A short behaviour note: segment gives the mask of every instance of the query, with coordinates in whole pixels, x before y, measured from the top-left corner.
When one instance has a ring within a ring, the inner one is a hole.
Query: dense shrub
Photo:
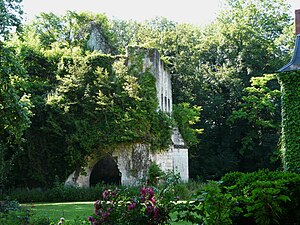
[[[231,193],[235,197],[239,198],[239,207],[243,209],[243,213],[239,214],[234,220],[238,223],[245,220],[250,220],[251,218],[255,220],[257,224],[274,224],[278,223],[282,225],[295,224],[300,223],[300,195],[299,197],[300,189],[300,175],[292,172],[271,172],[267,170],[262,170],[252,173],[240,173],[238,172],[230,173],[222,177],[222,187],[224,192],[226,191]]]
[[[70,186],[58,185],[51,189],[16,189],[9,191],[8,196],[12,199],[17,199],[20,203],[43,202],[61,202],[84,201],[93,201],[99,198],[100,193],[107,188],[111,188],[111,186],[105,185],[100,184],[93,187],[87,188],[82,188]],[[124,188],[131,189],[128,187],[121,187]]]
[[[5,200],[0,202],[0,224],[11,225],[24,225],[29,224],[30,214],[29,210],[22,208],[21,208],[20,204],[16,201]]]
[[[101,200],[97,200],[94,205],[94,215],[89,217],[88,220],[94,225],[106,224],[125,225],[138,225],[142,224],[147,225],[169,224],[170,218],[170,211],[173,207],[174,203],[173,203],[167,199],[162,195],[156,195],[154,191],[151,187],[141,187],[139,195],[130,195],[126,192],[120,192],[116,190],[115,191],[107,190],[104,191]]]
[[[186,221],[198,224],[221,225],[232,224],[231,217],[235,210],[238,210],[234,206],[236,201],[230,193],[222,193],[222,191],[219,182],[211,181],[199,192],[197,196],[195,196],[195,200],[181,203],[177,204],[174,210],[177,215],[177,221]]]
[[[0,199],[4,199],[8,197],[21,203],[56,202],[69,202],[92,201],[96,201],[100,197],[102,192],[107,189],[113,190],[117,189],[121,192],[125,193],[129,196],[139,196],[141,186],[118,186],[101,184],[88,188],[83,188],[71,186],[65,186],[62,184],[57,183],[54,188],[50,189],[44,189],[38,188],[34,189],[22,188],[13,189],[4,195],[0,196]],[[205,185],[206,184],[194,181],[190,181],[186,183],[182,182],[179,175],[171,171],[165,172],[160,171],[159,176],[155,176],[158,174],[153,172],[153,176],[156,180],[155,184],[150,185],[153,189],[160,197],[163,195],[164,199],[168,199],[171,201],[186,200],[190,200],[194,195],[197,191],[202,190]],[[149,185],[149,181],[148,180],[146,185]]]
[[[267,170],[262,170],[257,172],[247,173],[236,172],[225,175],[220,182],[210,182],[205,186],[203,190],[199,192],[194,201],[190,201],[177,205],[175,210],[178,214],[178,220],[189,221],[195,223],[212,225],[229,224],[273,225],[278,224],[283,225],[300,224],[300,195],[300,175],[295,173],[287,172],[271,172]]]
[[[165,197],[168,197],[173,200],[190,200],[196,192],[203,189],[204,182],[198,182],[191,180],[188,182],[183,182],[181,179],[180,174],[173,171],[162,171],[159,166],[155,163],[152,163],[149,168],[147,184],[154,187],[157,190],[169,190],[164,192]],[[170,195],[168,196],[165,195]]]
[[[149,185],[157,185],[159,180],[163,175],[164,177],[164,173],[158,165],[154,162],[149,166],[148,175],[148,181]]]

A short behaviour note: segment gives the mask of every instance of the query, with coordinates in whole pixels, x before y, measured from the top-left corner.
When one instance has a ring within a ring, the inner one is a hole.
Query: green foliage
[[[110,21],[111,25],[111,30],[115,35],[115,44],[117,47],[119,53],[121,54],[125,54],[127,46],[135,44],[137,44],[132,42],[132,39],[139,30],[141,26],[141,24],[137,22],[133,21],[129,21],[123,20],[114,19]]]
[[[175,171],[169,171],[163,172],[160,168],[156,163],[152,163],[149,168],[147,184],[153,186],[155,190],[158,190],[160,195],[163,195],[164,199],[167,201],[190,200],[197,191],[203,189],[203,183],[194,181],[184,182],[181,179],[180,174]]]
[[[21,23],[21,16],[23,13],[20,3],[23,1],[21,0],[1,0],[0,3],[0,41],[2,41],[2,39],[7,39],[9,35],[9,33],[14,30],[12,29],[17,29],[20,27]]]
[[[19,202],[15,201],[5,200],[6,201],[1,201],[0,208],[0,213],[7,213],[9,211],[16,211],[21,209]]]
[[[42,13],[30,24],[24,29],[25,33],[25,37],[34,33],[37,38],[42,46],[49,49],[56,44],[58,44],[62,47],[72,47],[79,46],[82,51],[87,50],[87,42],[89,38],[92,26],[97,26],[101,27],[102,32],[107,42],[111,47],[113,51],[113,45],[114,36],[112,32],[110,32],[110,26],[108,20],[106,16],[101,14],[93,14],[85,12],[77,13],[72,11],[68,11],[65,16],[58,16],[52,13]]]
[[[30,119],[30,127],[25,131],[24,136],[26,143],[22,145],[23,150],[15,159],[12,174],[14,178],[10,183],[11,186],[28,186],[32,187],[51,186],[56,176],[59,176],[60,179],[64,179],[70,171],[65,158],[65,152],[60,150],[65,146],[65,140],[63,136],[59,135],[53,130],[51,130],[51,125],[48,121],[51,116],[48,112],[45,99],[47,95],[54,87],[57,82],[55,76],[57,69],[57,60],[58,62],[57,51],[51,54],[47,54],[30,41],[29,43],[18,41],[14,42],[17,47],[16,52],[23,66],[24,71],[27,75],[25,80],[22,82],[23,88],[26,88],[27,93],[30,93],[30,101],[32,106],[30,109],[33,115]],[[23,162],[31,162],[30,164]]]
[[[113,58],[106,55],[92,55],[88,57],[77,56],[63,59],[59,67],[58,85],[54,91],[48,95],[47,104],[50,108],[50,112],[55,116],[51,117],[51,123],[54,129],[58,133],[63,133],[66,138],[70,164],[74,166],[82,163],[82,159],[100,149],[105,152],[108,149],[112,149],[120,143],[138,142],[149,143],[153,150],[159,150],[164,149],[168,146],[171,130],[171,120],[161,112],[156,112],[157,106],[155,83],[155,79],[152,74],[147,71],[141,74],[135,75],[131,75],[125,66],[123,60],[113,62]]]
[[[276,224],[285,225],[299,223],[300,219],[298,209],[300,203],[298,195],[299,191],[299,184],[300,178],[298,174],[285,172],[271,172],[267,170],[260,170],[262,171],[251,173],[244,173],[238,172],[226,174],[220,182],[209,182],[200,193],[199,192],[194,201],[190,201],[176,205],[175,210],[178,215],[178,220],[190,221],[194,223],[213,224]]]
[[[199,223],[211,225],[232,224],[231,216],[234,212],[233,207],[235,200],[230,193],[222,193],[220,186],[217,182],[212,181],[205,186],[203,191],[198,195],[196,200],[189,202],[176,205],[175,210],[178,214],[177,215],[177,220],[180,221],[180,220],[189,221],[193,223]]]
[[[24,70],[20,64],[17,57],[15,57],[15,52],[11,49],[0,43],[1,61],[1,69],[0,98],[1,118],[0,122],[1,126],[1,141],[4,143],[18,143],[20,140],[24,130],[26,130],[30,123],[30,104],[29,97],[31,96],[26,94],[23,87],[21,85],[25,78]]]
[[[237,1],[228,1],[228,7],[221,13],[216,21],[205,29],[202,35],[198,36],[201,41],[197,46],[197,59],[201,63],[193,73],[188,73],[188,76],[175,76],[175,84],[181,82],[178,87],[180,99],[190,99],[185,101],[202,106],[201,120],[198,124],[204,131],[199,144],[190,149],[192,159],[190,172],[193,177],[200,174],[207,179],[217,179],[227,172],[236,170],[245,171],[253,171],[271,166],[274,168],[278,167],[278,163],[272,164],[270,159],[273,153],[277,148],[279,136],[276,128],[258,126],[258,122],[269,122],[277,126],[280,120],[279,106],[276,102],[275,113],[268,103],[265,108],[258,108],[254,100],[259,100],[263,93],[256,92],[255,97],[250,94],[251,89],[242,90],[251,86],[251,77],[258,77],[268,73],[274,73],[283,63],[282,58],[277,56],[285,54],[277,49],[285,44],[279,41],[285,27],[289,25],[290,21],[286,4],[281,1]],[[239,119],[233,124],[228,123],[232,117],[232,113],[237,112],[241,113],[240,109],[244,107],[243,113],[238,116],[243,116],[247,120]],[[174,95],[176,104],[178,96]],[[267,92],[264,101],[268,97]],[[248,101],[246,106],[244,100]],[[259,127],[259,132],[255,131]]]
[[[136,196],[129,195],[125,192],[121,192],[109,190],[105,190],[102,195],[102,199],[95,202],[94,207],[94,216],[89,216],[88,220],[92,223],[101,224],[122,224],[135,225],[143,224],[148,225],[169,224],[170,218],[169,214],[173,204],[169,202],[163,202],[163,196],[157,196],[151,187],[142,187],[140,190],[140,194]]]
[[[260,127],[273,128],[279,128],[279,120],[270,120],[275,113],[277,108],[278,108],[280,93],[278,85],[276,83],[276,78],[274,74],[268,74],[261,77],[255,77],[251,78],[251,86],[244,89],[247,95],[242,96],[243,103],[240,110],[234,111],[229,121],[239,119],[248,120],[256,125]],[[271,86],[271,82],[275,83],[275,85]],[[266,114],[269,113],[269,115]]]
[[[287,48],[291,46],[286,40],[290,40],[290,32],[283,34],[283,30],[290,24],[287,5],[280,0],[268,1],[256,1],[228,1],[228,6],[219,16],[216,22],[205,28],[201,28],[186,24],[177,24],[163,18],[159,18],[139,24],[131,22],[122,23],[118,21],[113,21],[117,30],[134,30],[117,36],[118,43],[126,44],[141,45],[158,49],[161,53],[172,74],[173,98],[175,105],[184,102],[202,107],[201,120],[193,125],[193,129],[204,129],[204,133],[200,136],[201,141],[190,148],[190,172],[192,177],[200,175],[208,179],[213,178],[219,178],[223,174],[232,170],[253,171],[259,168],[268,167],[271,163],[272,150],[277,149],[278,135],[276,128],[263,128],[261,136],[254,133],[252,126],[258,115],[261,121],[270,122],[277,126],[279,119],[279,107],[277,102],[275,112],[270,108],[266,108],[255,114],[254,104],[248,106],[247,111],[243,116],[251,118],[252,123],[239,119],[233,125],[228,123],[233,113],[243,108],[243,97],[251,94],[243,88],[250,87],[251,78],[276,71],[285,59],[284,55],[288,52]],[[273,168],[277,167],[279,163],[274,163]],[[248,154],[240,154],[246,150]],[[257,98],[261,97],[257,92]],[[258,162],[260,158],[264,159]]]
[[[1,224],[14,225],[22,225],[29,224],[30,214],[29,210],[20,207],[19,203],[16,201],[11,201],[7,200],[5,201],[1,201],[0,204],[0,222]]]
[[[238,199],[239,204],[238,206],[243,209],[234,219],[235,223],[242,223],[248,221],[255,221],[256,224],[292,224],[300,221],[300,215],[297,208],[299,207],[300,201],[297,193],[299,193],[299,185],[300,179],[299,174],[287,172],[271,172],[267,170],[260,170],[259,172],[246,174],[238,172],[226,174],[222,179],[224,188],[224,191],[231,193],[234,197]]]
[[[153,151],[167,148],[171,142],[170,136],[173,124],[172,119],[164,113],[156,111],[158,104],[155,91],[155,79],[146,68],[141,74],[143,51],[134,58],[130,68],[126,68],[121,56],[113,56],[88,53],[86,42],[89,38],[91,26],[101,27],[112,54],[125,52],[126,45],[137,45],[158,49],[165,63],[172,74],[173,102],[183,113],[179,113],[181,124],[180,130],[190,146],[190,176],[217,179],[227,172],[235,170],[248,171],[269,167],[275,169],[279,163],[271,164],[270,156],[276,159],[272,152],[277,149],[278,140],[279,108],[276,86],[270,76],[262,75],[276,71],[285,61],[290,53],[292,31],[287,4],[282,0],[262,1],[228,0],[226,6],[215,22],[205,28],[201,28],[187,24],[178,24],[164,18],[158,18],[140,23],[131,21],[109,20],[106,16],[98,14],[68,12],[65,16],[42,13],[32,24],[25,26],[22,34],[10,41],[10,45],[17,46],[17,52],[21,63],[28,75],[25,79],[13,79],[19,98],[25,93],[30,93],[31,110],[34,116],[30,119],[31,126],[22,131],[27,142],[22,153],[16,159],[13,170],[15,182],[10,184],[35,187],[52,185],[56,174],[62,182],[75,167],[80,171],[82,157],[102,149],[107,152],[119,143],[140,142],[149,144]],[[188,123],[199,116],[193,106],[201,106],[201,120]],[[198,137],[195,131],[204,129],[203,134]],[[189,110],[184,106],[185,102],[191,106]],[[10,29],[3,29],[5,34]],[[10,164],[0,163],[6,167]],[[24,163],[30,161],[32,165]],[[255,79],[251,77],[263,77]]]
[[[245,201],[247,205],[247,211],[248,213],[244,216],[249,217],[253,216],[257,224],[262,225],[268,225],[274,223],[280,224],[278,221],[282,214],[283,210],[280,205],[281,204],[291,200],[288,196],[280,194],[281,189],[280,184],[275,186],[272,182],[264,181],[259,181],[256,183],[251,184],[256,188],[250,192],[249,198]],[[248,192],[244,194],[249,194]]]
[[[26,130],[25,137],[28,142],[24,147],[24,151],[16,159],[13,174],[24,174],[17,177],[11,185],[16,184],[33,187],[52,187],[55,176],[62,182],[75,168],[78,172],[84,164],[83,158],[96,152],[101,153],[113,150],[120,143],[124,144],[136,142],[149,144],[151,150],[156,151],[168,148],[171,142],[172,120],[166,113],[157,110],[158,105],[155,86],[155,77],[147,70],[143,72],[132,69],[134,67],[140,66],[144,56],[139,55],[129,69],[125,65],[125,57],[83,52],[82,46],[73,47],[80,44],[70,41],[70,45],[64,45],[62,40],[58,37],[52,39],[46,35],[56,35],[54,31],[63,25],[60,19],[43,14],[45,20],[42,24],[29,26],[25,30],[24,37],[29,40],[15,39],[9,44],[16,46],[18,55],[28,75],[22,84],[31,95],[32,111],[34,116],[31,120],[31,127]],[[47,32],[42,26],[48,26],[47,21],[52,31]],[[43,43],[43,39],[40,35],[45,35],[45,40],[52,42],[47,44]],[[30,161],[32,165],[24,163]]]
[[[280,114],[280,95],[279,86],[276,78],[274,74],[268,74],[261,77],[251,77],[251,86],[244,89],[244,94],[242,98],[242,101],[237,110],[234,110],[228,119],[228,123],[234,128],[239,129],[236,135],[237,139],[241,140],[239,151],[240,156],[247,158],[243,163],[243,168],[247,171],[249,167],[254,169],[263,168],[274,168],[279,160],[279,150],[275,144],[279,142],[280,128],[280,123],[281,119]],[[253,168],[253,163],[257,164],[257,168]],[[269,143],[275,143],[272,145]]]
[[[16,156],[21,152],[21,145],[24,140],[23,137],[24,131],[29,127],[30,123],[31,110],[30,94],[26,94],[23,84],[25,79],[26,79],[23,68],[20,64],[19,59],[16,57],[13,49],[6,46],[1,42],[0,43],[0,95],[0,166],[0,193],[4,186],[8,181],[8,174],[9,174]]]
[[[203,131],[203,129],[193,129],[191,126],[195,124],[200,120],[200,116],[199,116],[201,109],[201,107],[197,106],[190,107],[189,103],[181,103],[179,104],[174,106],[173,112],[173,116],[179,128],[179,130],[183,138],[188,145],[192,145],[198,143],[199,138],[198,140],[197,134],[201,134]]]
[[[148,177],[147,181],[149,182],[149,185],[157,185],[158,182],[162,175],[164,174],[160,167],[154,162],[155,163],[151,163],[150,167],[149,165],[148,173]]]
[[[300,173],[300,154],[299,129],[300,131],[299,107],[300,99],[298,94],[299,92],[300,76],[299,78],[300,73],[296,71],[286,72],[277,74],[281,86],[282,98],[282,144],[281,149],[284,168],[285,170]]]
[[[18,199],[18,202],[23,203],[27,203],[50,202],[72,202],[93,201],[99,198],[99,193],[101,193],[106,189],[113,189],[118,187],[102,184],[98,184],[95,186],[88,188],[82,188],[71,186],[65,186],[62,184],[56,184],[55,187],[47,189],[35,188],[34,189],[16,188],[11,190],[7,193],[10,199]],[[134,187],[120,186],[119,189],[126,191],[131,194],[135,194],[138,193],[138,187]],[[6,195],[2,195],[0,199],[8,197]]]
[[[0,213],[0,220],[1,224],[10,225],[20,225],[29,224],[29,220],[30,216],[26,210],[22,210],[18,211],[10,211],[7,213]]]
[[[30,221],[32,224],[39,225],[50,225],[54,223],[51,223],[49,218],[45,216],[42,217],[35,217],[33,220],[31,217]]]

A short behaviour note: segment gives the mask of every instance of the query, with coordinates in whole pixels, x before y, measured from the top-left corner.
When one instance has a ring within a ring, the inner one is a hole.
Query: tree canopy
[[[262,168],[277,169],[280,165],[280,159],[278,155],[278,145],[280,134],[280,110],[279,85],[273,73],[289,60],[293,43],[292,21],[289,15],[289,7],[284,0],[226,0],[226,6],[213,23],[205,27],[199,27],[188,24],[179,24],[164,18],[156,18],[143,22],[127,21],[111,19],[102,14],[69,12],[61,17],[51,13],[42,13],[32,23],[23,26],[21,35],[15,34],[13,38],[7,40],[12,27],[20,25],[21,9],[19,5],[20,1],[1,1],[1,36],[5,43],[1,42],[0,127],[1,136],[0,143],[2,165],[8,165],[14,160],[10,174],[19,174],[11,185],[20,186],[52,186],[55,179],[62,181],[75,169],[83,165],[81,159],[99,149],[109,152],[109,146],[115,146],[120,143],[139,142],[149,143],[155,149],[165,149],[170,143],[171,124],[176,123],[190,148],[190,177],[204,179],[218,178],[230,171],[252,171]],[[127,45],[157,49],[172,75],[174,113],[172,119],[162,112],[157,111],[157,103],[154,77],[147,71],[137,74],[134,68],[127,68],[124,59]],[[111,49],[111,54],[101,54],[93,52],[87,45],[90,35],[90,29],[95,24],[100,27],[107,42]],[[6,170],[1,167],[1,176],[7,176]],[[14,151],[6,150],[14,147]]]

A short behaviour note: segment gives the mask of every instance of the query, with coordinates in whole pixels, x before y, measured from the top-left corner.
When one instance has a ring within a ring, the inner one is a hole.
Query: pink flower
[[[149,199],[152,204],[155,205],[155,201],[156,202],[154,198],[155,197],[153,197]]]
[[[93,222],[94,220],[95,219],[91,216],[89,216],[88,219],[88,221]]]
[[[117,193],[116,192],[112,192],[112,194],[111,194],[114,199],[117,195]]]
[[[104,212],[101,217],[102,220],[105,221],[105,219],[111,214],[108,212]]]
[[[133,203],[129,205],[128,205],[127,209],[130,210],[134,209],[135,207],[136,209],[136,203],[135,202]]]
[[[154,213],[153,218],[156,220],[158,218],[158,214],[159,212],[158,208],[154,208]]]
[[[146,197],[148,195],[149,196],[148,199],[152,198],[154,196],[154,192],[152,188],[150,187],[142,187],[140,192],[142,196]]]
[[[150,186],[148,189],[149,198],[150,196],[152,198],[154,196],[154,192],[152,188]]]
[[[94,213],[95,215],[99,215],[99,211],[102,207],[101,201],[97,200],[94,204]]]
[[[140,192],[142,196],[146,196],[147,192],[147,188],[143,187],[143,189],[142,187]]]
[[[102,195],[103,199],[106,200],[108,199],[110,195],[110,191],[109,190],[105,190]]]
[[[154,207],[152,206],[148,206],[146,207],[146,211],[148,214],[152,214]]]

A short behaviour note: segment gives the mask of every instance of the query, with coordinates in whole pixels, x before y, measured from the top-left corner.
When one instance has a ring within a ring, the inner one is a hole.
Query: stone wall
[[[96,51],[106,54],[112,53],[109,45],[107,42],[106,38],[105,38],[101,28],[100,25],[96,24],[95,25],[92,21],[91,23],[91,26],[90,37],[87,43],[88,48],[92,51]]]
[[[172,92],[171,75],[165,67],[163,62],[160,57],[159,52],[155,49],[135,48],[135,51],[129,51],[138,54],[142,51],[144,55],[143,64],[143,70],[150,69],[150,72],[154,75],[156,79],[156,83],[157,97],[159,105],[159,109],[172,115]],[[160,166],[163,171],[169,171],[167,170],[175,171],[180,174],[183,181],[188,181],[188,150],[183,140],[178,128],[174,128],[172,136],[172,144],[168,151],[160,153],[151,154],[150,161],[156,162]]]
[[[164,172],[170,170],[179,173],[183,181],[188,181],[188,150],[177,128],[174,128],[172,136],[172,144],[168,151],[159,153],[150,153],[149,146],[140,143],[124,146],[119,146],[112,154],[113,158],[115,159],[121,174],[121,183],[124,185],[136,185],[142,178],[146,178],[148,169],[151,162],[156,162]],[[129,67],[133,62],[129,61],[132,58],[130,54],[138,55],[142,54],[143,59],[142,72],[148,69],[155,76],[156,80],[157,97],[160,109],[170,114],[172,113],[172,97],[171,74],[166,70],[158,52],[156,49],[148,49],[136,47],[131,49],[127,54],[128,61],[127,62]],[[77,185],[81,187],[88,187],[90,183],[89,178],[93,168],[99,159],[97,156],[87,158],[88,164],[84,169],[86,175],[80,175],[76,180],[75,173],[71,174],[66,182],[73,185]]]
[[[119,146],[118,148],[112,155],[116,162],[119,170],[121,174],[121,183],[125,185],[134,185],[138,184],[141,178],[146,177],[147,173],[150,163],[149,159],[150,157],[150,152],[148,146],[143,144],[137,144]],[[87,166],[83,169],[83,173],[82,173],[75,179],[75,171],[70,175],[65,183],[66,185],[70,185],[82,187],[90,187],[90,176],[95,165],[101,159],[96,155],[87,158]]]
[[[157,100],[158,98],[159,107],[161,110],[167,112],[171,114],[172,112],[172,94],[171,75],[165,68],[163,61],[161,60],[159,52],[155,49],[149,49],[137,47],[130,47],[130,51],[127,50],[127,56],[129,59],[128,65],[130,66],[132,62],[130,60],[130,54],[133,54],[138,55],[142,54],[144,55],[143,60],[143,70],[150,69],[150,72],[155,76],[156,80]]]

